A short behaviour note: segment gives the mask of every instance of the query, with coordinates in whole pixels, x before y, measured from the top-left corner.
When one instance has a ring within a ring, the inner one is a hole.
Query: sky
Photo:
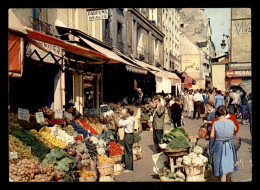
[[[204,8],[204,12],[210,20],[210,24],[212,29],[212,34],[211,38],[215,46],[216,53],[218,51],[223,52],[227,52],[228,50],[228,41],[226,37],[224,37],[226,45],[227,46],[223,49],[222,49],[220,44],[222,43],[223,38],[223,34],[229,35],[230,19],[230,15],[231,9],[229,8]]]

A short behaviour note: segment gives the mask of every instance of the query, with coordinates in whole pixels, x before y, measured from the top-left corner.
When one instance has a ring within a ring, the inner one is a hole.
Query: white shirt
[[[195,102],[198,101],[203,101],[203,97],[200,93],[196,93],[193,97],[193,99]]]
[[[123,103],[127,105],[128,103],[128,101],[124,98],[122,101]]]
[[[125,131],[125,133],[132,133],[134,132],[135,120],[133,116],[129,117],[125,119],[120,119],[119,121],[119,125],[120,127],[124,127]]]
[[[169,104],[171,107],[174,103],[174,101],[172,100],[170,100]]]
[[[64,113],[64,119],[67,118],[69,118],[70,121],[74,120],[73,119],[72,113],[68,113],[66,110]]]

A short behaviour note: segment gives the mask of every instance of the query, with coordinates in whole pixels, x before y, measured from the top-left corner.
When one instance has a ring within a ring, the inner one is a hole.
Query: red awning
[[[16,35],[10,32],[9,31],[8,38],[8,56],[9,76],[14,77],[20,77],[22,76],[23,68],[23,48],[24,44],[23,37]]]
[[[196,81],[186,74],[184,73],[182,73],[182,77],[184,77],[184,79],[183,83],[186,84],[196,84]]]
[[[27,37],[33,39],[56,45],[61,47],[67,50],[67,51],[89,57],[90,56],[105,58],[107,58],[107,56],[96,51],[88,49],[84,47],[79,46],[65,41],[61,40],[43,33],[39,32],[27,27],[24,27],[28,33]]]

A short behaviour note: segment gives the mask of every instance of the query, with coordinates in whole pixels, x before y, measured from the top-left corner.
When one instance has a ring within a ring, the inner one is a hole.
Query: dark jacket
[[[182,115],[182,111],[181,107],[178,103],[174,103],[170,108],[171,110],[171,119],[176,120],[180,120]]]

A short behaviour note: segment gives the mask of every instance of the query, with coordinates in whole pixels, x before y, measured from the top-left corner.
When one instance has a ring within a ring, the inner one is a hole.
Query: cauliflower
[[[191,159],[195,159],[197,156],[198,155],[194,152],[189,153],[188,155]]]
[[[208,158],[204,156],[201,154],[200,153],[199,157],[202,161],[204,164],[208,162]]]
[[[197,157],[193,159],[192,159],[191,163],[192,161],[192,165],[197,166],[201,166],[203,163],[201,159],[202,158]]]
[[[203,151],[202,147],[198,146],[195,146],[194,150],[192,151],[199,155],[200,154],[204,153],[203,152]]]
[[[188,156],[183,156],[183,164],[186,165],[191,165],[191,158]]]

